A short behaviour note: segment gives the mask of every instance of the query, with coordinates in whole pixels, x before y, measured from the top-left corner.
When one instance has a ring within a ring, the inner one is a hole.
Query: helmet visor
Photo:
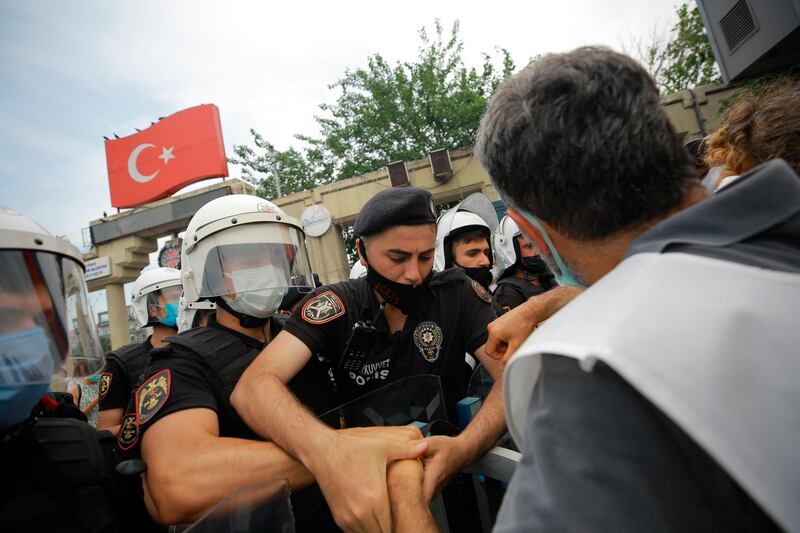
[[[148,323],[159,323],[167,317],[170,312],[170,305],[174,308],[176,314],[178,310],[178,304],[182,290],[182,285],[174,285],[150,292],[145,295],[148,319]]]
[[[267,289],[279,289],[285,294],[292,287],[303,293],[312,290],[314,285],[303,233],[295,227],[276,223],[250,224],[228,229],[208,236],[199,243],[196,250],[188,254],[188,262],[195,273],[202,272],[200,297],[234,296]]]
[[[496,274],[498,278],[500,277],[511,267],[518,261],[517,252],[514,242],[517,236],[521,234],[517,225],[511,217],[505,216],[500,223],[498,230],[493,237],[493,250],[496,263]]]
[[[103,367],[103,356],[83,277],[83,270],[74,260],[53,253],[28,250],[2,250],[0,254],[0,384],[23,384],[50,383],[67,377],[92,375]]]

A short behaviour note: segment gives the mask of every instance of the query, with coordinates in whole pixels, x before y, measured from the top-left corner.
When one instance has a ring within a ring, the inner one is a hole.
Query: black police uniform
[[[149,357],[149,352],[153,349],[149,336],[144,342],[131,344],[106,354],[106,365],[99,384],[100,411],[119,408],[124,410],[128,405],[129,400],[143,376]]]
[[[219,436],[258,440],[263,440],[246,425],[230,403],[230,396],[241,375],[264,347],[264,343],[218,324],[212,315],[206,327],[195,328],[165,339],[168,346],[152,350],[145,378],[134,394],[124,417],[117,441],[117,448],[126,457],[139,457],[142,436],[154,422],[172,413],[186,409],[205,408],[215,411],[219,418]],[[333,521],[317,486],[315,485],[291,494],[297,531],[316,531],[334,528]],[[320,413],[335,407],[330,384],[325,371],[312,366],[289,382],[290,389],[302,399],[311,410]],[[279,330],[276,319],[270,324],[273,335]]]
[[[529,281],[526,279],[517,277],[514,274],[505,276],[498,281],[495,289],[493,295],[505,313],[525,302],[531,297],[544,293],[547,289],[537,280]]]
[[[440,273],[434,273],[426,288],[421,293],[401,332],[391,333],[380,306],[366,278],[346,281],[320,288],[306,298],[299,310],[288,319],[285,330],[301,340],[312,352],[325,355],[332,365],[341,402],[346,402],[381,387],[392,381],[419,374],[432,374],[441,376],[449,418],[455,421],[455,404],[464,397],[466,377],[465,352],[474,353],[487,339],[487,325],[496,318],[491,295],[476,282],[468,278],[460,268],[452,268]],[[374,346],[358,372],[348,369],[343,356],[351,331],[357,322],[370,322],[379,332]]]
[[[86,416],[73,405],[71,394],[56,394],[37,405],[29,419],[18,427],[0,434],[0,468],[4,480],[0,488],[0,529],[7,532],[18,531],[41,531],[70,532],[77,531],[110,532],[130,530],[117,520],[120,508],[119,498],[115,498],[112,449],[113,435],[109,432],[98,432],[86,423]]]

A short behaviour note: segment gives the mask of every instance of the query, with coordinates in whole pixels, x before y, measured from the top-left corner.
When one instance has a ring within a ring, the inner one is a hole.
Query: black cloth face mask
[[[493,279],[493,275],[490,267],[462,267],[456,264],[458,266],[464,270],[467,276],[478,283],[483,287],[488,290],[489,287]]]
[[[556,285],[554,276],[542,258],[538,256],[526,257],[521,258],[521,265],[526,277],[536,279],[547,289],[548,289]]]
[[[425,290],[432,276],[432,272],[428,276],[420,285],[402,284],[388,279],[383,276],[368,264],[367,269],[366,279],[370,287],[387,303],[392,305],[397,308],[405,315],[409,315],[414,308],[418,299],[421,290]]]

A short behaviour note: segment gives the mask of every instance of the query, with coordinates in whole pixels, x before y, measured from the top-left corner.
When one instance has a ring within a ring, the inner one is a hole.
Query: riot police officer
[[[468,278],[461,269],[433,272],[436,221],[431,192],[415,187],[380,191],[364,205],[355,225],[359,257],[367,266],[366,277],[318,288],[288,321],[285,328],[243,375],[231,398],[234,406],[251,427],[275,440],[314,473],[341,527],[388,530],[390,521],[385,486],[386,454],[373,446],[325,428],[299,404],[283,385],[314,361],[311,353],[324,353],[332,362],[339,393],[345,401],[381,387],[393,380],[416,374],[436,374],[441,376],[448,410],[451,414],[464,393],[464,352],[471,352],[481,359],[496,376],[500,367],[483,353],[487,324],[495,318],[491,296],[482,285]],[[502,402],[495,389],[471,425],[459,436],[428,438],[424,488],[428,499],[455,473],[493,445],[503,431]]]
[[[66,240],[55,238],[32,220],[13,210],[0,209],[0,470],[4,473],[0,496],[0,522],[4,531],[117,531],[108,490],[110,476],[109,463],[101,445],[102,435],[86,423],[86,418],[67,398],[47,393],[51,383],[64,383],[68,377],[82,378],[96,373],[103,368],[103,358],[83,276],[84,266],[80,252]]]
[[[475,193],[441,215],[437,222],[434,270],[443,271],[454,266],[463,269],[467,276],[479,283],[484,289],[489,290],[493,277],[491,268],[494,261],[491,237],[498,224],[496,212],[488,198],[480,193]]]
[[[293,493],[293,505],[300,529],[324,528],[327,512],[317,492],[295,490],[314,482],[303,466],[273,444],[260,441],[229,404],[229,395],[243,370],[277,332],[270,317],[281,308],[290,288],[308,293],[312,278],[301,226],[274,204],[256,196],[233,195],[214,200],[199,209],[188,225],[183,242],[181,269],[185,302],[212,301],[218,306],[206,327],[198,327],[164,339],[166,346],[152,350],[145,378],[134,393],[122,423],[116,447],[126,456],[141,456],[148,466],[144,477],[145,501],[153,518],[165,524],[187,522],[197,518],[213,504],[237,490],[257,482],[275,478],[287,478]],[[304,396],[313,407],[327,409],[334,406],[325,396],[330,387],[323,371],[318,381],[309,380],[305,374],[298,377],[291,386],[307,392]]]
[[[557,285],[551,272],[544,261],[535,251],[531,242],[525,239],[516,223],[510,216],[504,216],[493,238],[496,262],[497,284],[493,294],[505,313],[526,301],[531,297],[544,293]]]
[[[164,267],[152,269],[142,273],[133,283],[132,308],[138,328],[153,327],[153,334],[143,342],[131,344],[113,351],[106,355],[107,364],[100,380],[100,412],[98,429],[108,429],[117,434],[130,397],[142,376],[148,360],[150,349],[164,345],[164,339],[177,333],[178,303],[181,292],[181,279],[179,270]]]

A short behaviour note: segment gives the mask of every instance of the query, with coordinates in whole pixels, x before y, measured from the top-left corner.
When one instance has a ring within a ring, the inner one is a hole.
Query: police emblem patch
[[[130,414],[123,418],[118,436],[118,447],[123,450],[127,450],[134,446],[138,440],[139,432],[139,427],[136,421],[136,415]]]
[[[482,286],[477,282],[471,279],[471,285],[474,291],[479,298],[487,304],[491,304],[493,300],[491,294]]]
[[[301,313],[302,318],[307,322],[313,324],[323,324],[331,321],[345,314],[345,308],[340,298],[336,294],[331,291],[325,291],[305,303],[302,308]]]
[[[421,323],[415,328],[413,336],[415,344],[426,361],[432,363],[436,361],[440,354],[443,337],[441,328],[435,323],[431,321],[426,321]]]
[[[99,397],[102,401],[108,392],[113,376],[111,373],[103,372],[101,376],[99,384]]]
[[[166,402],[168,398],[171,384],[171,375],[170,370],[166,369],[158,372],[145,381],[137,390],[135,394],[136,414],[136,421],[140,426],[148,422]]]

